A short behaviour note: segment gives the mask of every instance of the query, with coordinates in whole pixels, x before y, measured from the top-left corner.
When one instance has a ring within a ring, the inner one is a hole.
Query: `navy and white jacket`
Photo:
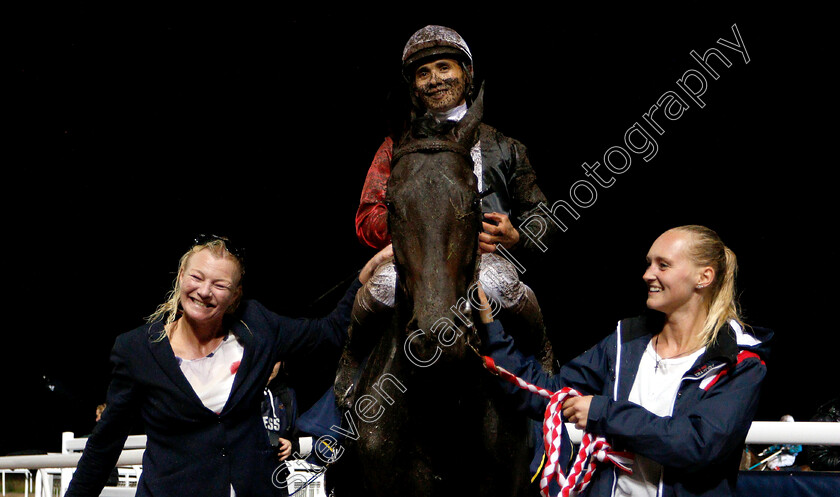
[[[627,400],[645,349],[653,336],[662,330],[663,316],[657,312],[620,321],[615,332],[561,368],[559,374],[552,376],[543,372],[539,364],[525,359],[497,321],[487,325],[488,353],[497,364],[530,383],[555,391],[567,386],[585,395],[593,395],[587,425],[588,433],[605,437],[615,450],[625,450],[648,457],[663,466],[659,496],[709,496],[734,495],[742,448],[758,405],[760,386],[765,374],[766,343],[773,334],[770,330],[755,327],[747,331],[734,322],[718,333],[718,337],[682,378],[671,416],[660,417]],[[590,496],[613,496],[618,469],[602,464],[584,494]],[[542,419],[548,400],[508,384],[506,388],[516,397],[517,407],[536,419]]]

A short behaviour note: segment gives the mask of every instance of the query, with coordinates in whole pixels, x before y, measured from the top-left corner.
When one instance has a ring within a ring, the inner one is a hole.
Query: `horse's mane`
[[[427,114],[414,119],[411,124],[411,136],[414,138],[428,138],[440,136],[448,134],[457,124],[457,122],[448,120],[441,122],[437,121],[432,115]]]

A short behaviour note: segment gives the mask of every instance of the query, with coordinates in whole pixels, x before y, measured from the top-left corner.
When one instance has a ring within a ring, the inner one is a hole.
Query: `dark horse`
[[[482,368],[476,351],[481,345],[476,329],[450,310],[477,281],[478,235],[481,225],[480,197],[469,151],[476,140],[483,107],[483,90],[462,120],[441,135],[428,136],[432,127],[406,136],[396,148],[386,196],[398,279],[395,310],[389,313],[382,328],[363,333],[375,337],[353,393],[352,408],[344,416],[355,423],[355,434],[342,443],[346,450],[343,475],[352,474],[352,481],[341,486],[340,495],[393,496],[521,496],[528,484],[528,464],[533,454],[528,447],[529,425],[525,417],[512,411],[501,392],[497,379]],[[460,313],[474,323],[478,320],[477,312],[462,304]]]

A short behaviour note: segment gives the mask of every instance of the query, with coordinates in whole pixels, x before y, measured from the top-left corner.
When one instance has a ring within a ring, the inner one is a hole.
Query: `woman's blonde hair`
[[[198,243],[189,249],[180,259],[177,273],[172,288],[166,296],[166,301],[159,305],[153,314],[145,318],[148,323],[164,321],[164,328],[175,321],[180,311],[180,301],[182,294],[180,280],[183,273],[191,256],[203,250],[211,250],[219,257],[228,257],[235,261],[239,271],[239,276],[234,286],[239,286],[245,273],[243,261],[229,251],[225,243],[226,239],[221,237],[214,237],[213,239],[203,243]],[[228,309],[228,313],[232,312],[238,307],[241,297],[241,291],[239,297]],[[162,332],[158,340],[162,339],[166,332]]]
[[[685,225],[673,229],[690,235],[688,254],[696,265],[712,267],[716,275],[709,286],[709,293],[710,297],[706,303],[707,314],[702,332],[703,344],[708,345],[716,340],[718,331],[732,319],[743,326],[736,294],[735,280],[737,271],[737,260],[733,251],[726,246],[716,232],[704,226],[696,225]]]

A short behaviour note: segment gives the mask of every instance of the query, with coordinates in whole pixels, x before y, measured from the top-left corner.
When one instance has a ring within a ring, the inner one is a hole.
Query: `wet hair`
[[[686,225],[672,229],[689,234],[689,256],[696,265],[703,267],[711,267],[716,273],[708,288],[709,297],[706,303],[707,314],[702,332],[703,344],[707,345],[714,342],[720,329],[732,320],[743,326],[736,294],[735,280],[737,271],[737,260],[734,252],[725,245],[717,233],[711,229],[701,225]]]
[[[235,261],[239,272],[235,286],[239,286],[245,273],[243,261],[229,252],[224,240],[218,238],[207,242],[194,245],[180,258],[178,269],[172,290],[167,294],[166,301],[159,305],[153,314],[145,318],[148,323],[163,321],[165,326],[173,323],[178,316],[180,309],[180,301],[182,294],[180,280],[190,258],[195,254],[203,250],[210,250],[218,257],[223,258],[227,257]],[[232,313],[238,307],[241,297],[241,292],[236,301],[228,308],[227,312]],[[161,340],[165,335],[165,331],[161,331],[161,335],[154,340]]]

